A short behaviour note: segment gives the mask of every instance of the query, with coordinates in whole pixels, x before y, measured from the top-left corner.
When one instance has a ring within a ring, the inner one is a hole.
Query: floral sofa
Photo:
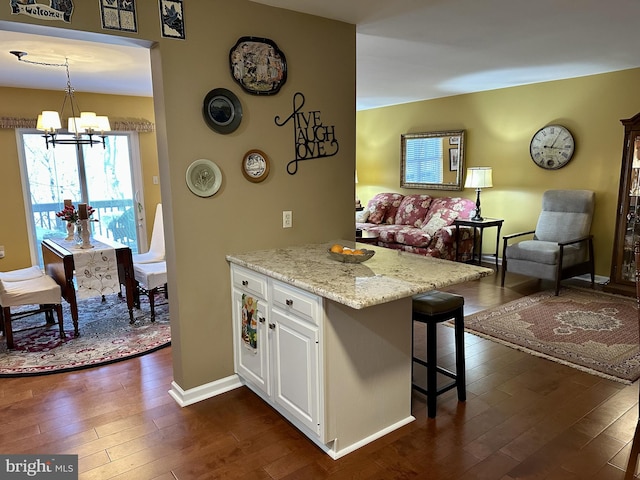
[[[456,228],[452,225],[455,218],[470,218],[474,213],[476,203],[468,199],[457,197],[434,197],[424,194],[403,195],[398,193],[379,193],[368,202],[367,207],[356,215],[356,229],[374,232],[379,235],[375,245],[450,260],[456,260]],[[458,250],[458,260],[469,260],[473,251],[473,229],[469,227],[459,227],[460,243]]]

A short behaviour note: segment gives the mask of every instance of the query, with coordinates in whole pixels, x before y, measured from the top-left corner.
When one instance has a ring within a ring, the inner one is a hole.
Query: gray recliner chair
[[[502,273],[501,284],[504,288],[505,276],[507,271],[533,277],[555,281],[555,296],[559,294],[561,280],[588,273],[591,277],[591,285],[594,286],[595,269],[593,249],[593,237],[590,232],[595,202],[595,193],[587,190],[550,190],[543,193],[542,208],[535,230],[503,236]],[[514,242],[513,240],[528,235],[533,235],[533,239]]]

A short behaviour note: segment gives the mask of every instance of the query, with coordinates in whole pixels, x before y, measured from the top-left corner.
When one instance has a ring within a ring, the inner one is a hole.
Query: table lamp
[[[471,220],[476,221],[480,221],[484,220],[481,214],[480,192],[482,188],[488,188],[493,186],[492,181],[492,167],[471,167],[467,169],[467,174],[464,188],[475,188],[477,193],[475,216]]]

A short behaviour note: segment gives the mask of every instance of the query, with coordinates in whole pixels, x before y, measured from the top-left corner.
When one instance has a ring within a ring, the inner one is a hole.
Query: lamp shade
[[[96,130],[100,132],[107,132],[111,130],[110,124],[107,116],[97,116],[97,126]]]
[[[84,133],[84,128],[82,127],[80,117],[69,117],[68,122],[68,131],[71,133],[75,134],[80,133]]]
[[[465,183],[464,188],[488,188],[493,186],[492,181],[492,167],[471,167],[467,169],[467,174]]]
[[[58,112],[54,111],[43,111],[39,117],[38,122],[37,129],[42,130],[46,132],[52,132],[61,128],[61,121]]]
[[[97,116],[95,112],[81,112],[80,119],[80,126],[86,131],[93,130],[98,127],[98,123]]]

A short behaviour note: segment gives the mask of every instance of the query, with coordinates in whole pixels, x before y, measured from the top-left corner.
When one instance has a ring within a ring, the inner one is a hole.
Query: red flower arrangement
[[[71,223],[75,223],[79,220],[78,211],[76,210],[74,205],[66,205],[62,211],[56,213],[56,216],[63,219],[65,221]],[[95,211],[94,207],[87,206],[87,214],[90,218]]]

